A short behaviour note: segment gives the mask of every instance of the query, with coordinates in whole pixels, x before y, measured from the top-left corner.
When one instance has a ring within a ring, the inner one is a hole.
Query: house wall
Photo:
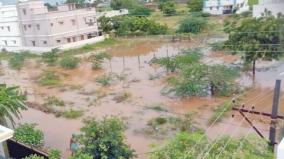
[[[11,5],[3,6],[0,5],[0,49],[7,47],[13,47],[22,46],[21,36],[19,27],[17,10],[15,5]]]
[[[54,11],[48,12],[47,7],[44,6],[44,2],[41,0],[36,1],[31,1],[19,3],[18,7],[18,11],[21,23],[20,24],[21,30],[22,28],[23,42],[24,46],[29,47],[49,47],[58,46],[87,39],[98,36],[98,28],[97,21],[96,12],[95,8],[77,9],[72,5],[58,7],[58,11]]]
[[[224,14],[224,11],[228,13],[232,13],[230,12],[235,8],[238,10],[236,11],[240,10],[242,12],[236,12],[239,13],[250,10],[249,9],[249,8],[247,0],[204,0],[203,8],[203,12],[210,13],[210,14],[219,15]]]
[[[271,11],[271,12],[273,16],[277,16],[277,14],[282,13],[283,16],[284,12],[284,1],[282,0],[262,0],[261,2],[260,0],[258,5],[254,5],[253,8],[253,17],[261,17],[262,15],[265,11],[266,10]]]

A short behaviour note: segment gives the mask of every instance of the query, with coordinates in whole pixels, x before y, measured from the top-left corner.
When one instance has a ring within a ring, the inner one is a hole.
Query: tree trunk
[[[253,69],[252,67],[253,71],[252,69],[253,73],[253,77],[255,77],[255,71],[256,67],[255,69],[256,61],[257,60],[253,60],[253,67],[252,65]]]

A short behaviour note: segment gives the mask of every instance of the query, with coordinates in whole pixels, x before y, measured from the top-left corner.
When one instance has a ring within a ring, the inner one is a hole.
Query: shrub
[[[96,78],[96,82],[102,85],[103,86],[107,86],[111,84],[112,79],[111,75],[102,75],[104,76],[99,76],[101,77]]]
[[[13,55],[9,60],[9,66],[13,69],[19,70],[23,67],[25,60],[25,55],[21,53],[14,53]]]
[[[43,62],[47,63],[49,66],[52,66],[56,64],[58,58],[58,54],[59,50],[57,49],[53,49],[49,52],[47,52],[42,54],[42,58]]]
[[[180,33],[195,33],[195,34],[200,32],[205,28],[207,24],[207,20],[201,17],[200,17],[191,16],[186,18],[181,21],[180,22],[177,32]]]
[[[42,131],[38,129],[34,128],[36,127],[36,124],[30,124],[24,123],[26,124],[20,124],[15,130],[13,138],[17,141],[21,142],[30,146],[36,147],[40,147],[43,146],[44,139],[44,135]]]
[[[60,83],[60,79],[58,75],[54,72],[50,71],[46,71],[42,73],[40,78],[39,81],[40,84],[45,86],[49,86],[56,85]]]
[[[130,15],[137,16],[150,16],[152,11],[152,10],[143,6],[139,6],[130,11]]]
[[[159,6],[163,13],[164,14],[168,16],[171,16],[176,14],[176,5],[174,1],[167,1],[162,3],[161,2],[160,6]]]
[[[81,117],[84,113],[84,111],[83,110],[79,110],[69,109],[71,110],[64,111],[62,114],[63,117],[70,119],[75,119]]]
[[[48,158],[51,159],[61,159],[61,152],[59,150],[55,149],[50,149],[52,150],[49,150],[48,154]]]
[[[44,157],[40,156],[33,154],[35,155],[30,155],[30,156],[23,158],[26,159],[46,159]]]
[[[74,156],[68,158],[71,159],[93,159],[93,156],[88,154],[85,154],[81,152],[77,152]]]
[[[113,99],[115,101],[117,102],[115,103],[120,103],[125,101],[131,97],[131,94],[129,92],[123,91],[125,92],[118,93]]]
[[[55,106],[65,106],[65,105],[64,101],[54,96],[48,96],[44,105]]]
[[[73,69],[77,67],[80,61],[80,59],[75,57],[70,56],[67,56],[63,57],[60,61],[60,66],[67,69]]]
[[[94,159],[111,158],[120,159],[126,159],[134,157],[134,151],[128,145],[124,143],[125,139],[124,130],[125,132],[126,127],[121,119],[116,117],[106,117],[101,120],[97,120],[93,118],[85,120],[85,126],[81,130],[82,134],[79,138],[79,141],[82,146],[81,149],[83,153],[92,154]]]

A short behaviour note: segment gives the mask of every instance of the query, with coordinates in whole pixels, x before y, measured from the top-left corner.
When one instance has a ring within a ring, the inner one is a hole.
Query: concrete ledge
[[[13,135],[14,131],[5,127],[4,127],[0,125],[0,143],[9,139],[13,137]]]
[[[284,137],[278,146],[277,153],[277,159],[284,159]]]

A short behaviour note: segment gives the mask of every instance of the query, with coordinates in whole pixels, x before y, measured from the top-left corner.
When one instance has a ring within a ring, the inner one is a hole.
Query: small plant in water
[[[125,101],[131,97],[131,93],[126,91],[122,92],[121,92],[117,94],[116,95],[113,99],[115,101],[117,102],[115,103],[120,103]]]
[[[64,101],[54,96],[48,96],[44,105],[53,106],[65,106],[65,105]]]
[[[96,82],[102,85],[103,86],[109,86],[111,83],[112,79],[111,75],[104,75],[96,78]]]
[[[70,119],[75,119],[81,117],[84,113],[84,111],[82,110],[69,109],[69,110],[63,112],[62,115],[64,117]]]
[[[49,86],[56,85],[60,83],[60,79],[58,75],[55,72],[51,71],[46,71],[42,73],[40,78],[39,81],[40,84],[45,86]]]

